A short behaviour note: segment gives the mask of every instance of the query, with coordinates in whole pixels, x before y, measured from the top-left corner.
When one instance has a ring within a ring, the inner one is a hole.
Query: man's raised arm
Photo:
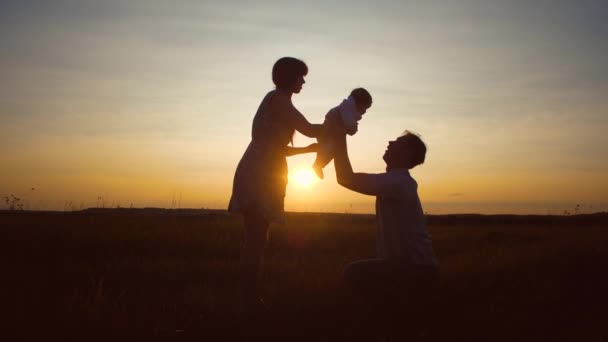
[[[359,193],[376,196],[380,190],[377,180],[378,175],[362,173],[354,173],[348,156],[346,139],[346,135],[340,135],[340,138],[336,139],[334,162],[337,182],[342,186]]]

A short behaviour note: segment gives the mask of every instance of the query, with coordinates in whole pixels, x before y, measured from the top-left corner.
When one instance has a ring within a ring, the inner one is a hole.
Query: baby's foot
[[[314,166],[313,165],[313,169],[315,173],[320,179],[324,179],[323,167],[322,169],[322,167]]]

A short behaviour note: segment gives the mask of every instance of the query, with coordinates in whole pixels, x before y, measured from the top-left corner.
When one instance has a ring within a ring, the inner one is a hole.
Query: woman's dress
[[[288,144],[292,140],[295,129],[286,116],[273,110],[270,101],[276,96],[284,96],[274,89],[264,97],[253,119],[252,132],[252,139],[238,165],[234,177],[232,193],[228,210],[232,212],[248,212],[255,211],[269,221],[282,222],[284,217],[284,199],[288,177],[288,171],[285,151]]]

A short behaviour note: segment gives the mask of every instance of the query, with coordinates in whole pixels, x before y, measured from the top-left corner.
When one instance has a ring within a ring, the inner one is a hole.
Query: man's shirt
[[[379,257],[417,265],[423,265],[438,268],[438,263],[432,245],[431,237],[427,229],[424,215],[417,191],[417,184],[407,169],[395,169],[388,172],[379,174],[366,174],[353,190],[376,196],[377,246],[377,252]]]

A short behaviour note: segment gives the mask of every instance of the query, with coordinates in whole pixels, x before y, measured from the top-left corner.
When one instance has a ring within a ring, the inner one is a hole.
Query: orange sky
[[[407,129],[419,133],[428,146],[427,163],[413,170],[425,210],[431,213],[468,212],[499,213],[562,213],[580,203],[585,212],[608,210],[608,97],[608,68],[606,64],[607,6],[598,1],[580,7],[570,1],[524,3],[474,1],[409,3],[371,2],[261,2],[254,8],[244,2],[217,3],[134,1],[74,4],[66,0],[37,5],[27,2],[0,6],[0,42],[4,48],[0,67],[0,159],[0,195],[17,194],[27,208],[60,210],[100,205],[226,208],[234,170],[249,140],[251,121],[260,100],[272,87],[269,73],[275,60],[288,54],[305,60],[310,68],[302,93],[294,97],[294,103],[311,122],[321,123],[327,110],[337,105],[354,87],[363,86],[371,92],[375,103],[361,123],[359,133],[348,140],[354,168],[362,172],[383,172],[381,156],[388,141]],[[300,211],[373,212],[373,198],[355,194],[336,185],[331,163],[323,180],[304,187],[291,180],[285,209]],[[290,171],[310,170],[314,155],[289,158]],[[313,141],[298,134],[295,145],[306,145]]]

